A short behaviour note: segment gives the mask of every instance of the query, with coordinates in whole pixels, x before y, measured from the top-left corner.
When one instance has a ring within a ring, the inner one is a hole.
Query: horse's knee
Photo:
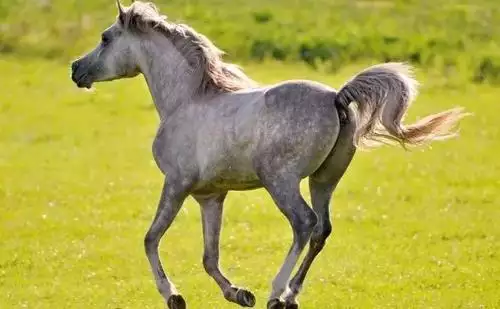
[[[312,209],[308,209],[308,211],[301,216],[296,219],[293,223],[294,232],[295,232],[299,245],[305,244],[313,232],[318,223],[318,218],[316,214]]]
[[[149,253],[154,251],[155,249],[156,251],[156,237],[149,232],[145,235],[144,240],[144,246],[146,253]]]
[[[213,274],[218,271],[218,262],[215,258],[208,255],[204,254],[203,259],[203,264],[205,271],[209,274]]]
[[[305,232],[310,233],[312,233],[315,227],[318,223],[318,217],[315,212],[311,210],[307,215],[303,221],[302,224],[302,228]]]
[[[328,221],[329,222],[324,222],[316,227],[311,238],[311,246],[317,250],[321,250],[324,246],[326,242],[326,241],[331,234],[332,232],[332,226],[330,222]]]
[[[327,241],[325,240],[331,235],[332,231],[332,226],[330,222],[324,222],[322,226],[321,233],[320,231],[320,236],[323,240]]]

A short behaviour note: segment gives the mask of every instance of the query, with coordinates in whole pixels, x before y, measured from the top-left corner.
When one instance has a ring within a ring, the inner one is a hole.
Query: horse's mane
[[[125,8],[119,19],[123,27],[130,31],[145,33],[153,29],[164,34],[184,57],[192,68],[199,71],[201,81],[198,90],[202,93],[206,93],[211,91],[222,92],[229,92],[243,89],[255,86],[255,82],[243,73],[239,67],[233,64],[226,63],[221,59],[224,53],[213,44],[208,38],[186,25],[168,22],[166,16],[160,15],[158,10],[155,4],[136,1],[131,6]]]

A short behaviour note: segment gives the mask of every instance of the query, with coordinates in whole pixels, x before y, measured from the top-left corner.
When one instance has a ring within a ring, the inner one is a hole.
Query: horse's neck
[[[141,62],[141,71],[143,72],[157,110],[162,120],[173,113],[180,105],[188,102],[192,98],[193,88],[193,78],[191,74],[192,70],[186,60],[180,54],[168,55],[162,47],[158,44],[151,43],[142,47],[142,52],[143,56]]]

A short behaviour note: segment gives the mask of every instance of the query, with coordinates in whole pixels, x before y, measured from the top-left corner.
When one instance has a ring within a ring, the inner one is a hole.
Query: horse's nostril
[[[80,64],[78,60],[76,61],[74,61],[71,66],[73,72],[77,70]]]

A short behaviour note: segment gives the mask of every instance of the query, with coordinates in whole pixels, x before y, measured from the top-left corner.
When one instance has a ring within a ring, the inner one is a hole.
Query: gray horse
[[[402,125],[403,116],[416,94],[416,83],[408,66],[395,62],[370,67],[352,78],[338,91],[319,83],[308,81],[288,81],[272,86],[258,86],[237,67],[222,61],[222,53],[205,37],[186,25],[169,22],[152,4],[136,1],[128,9],[118,3],[119,15],[115,23],[102,33],[102,40],[95,49],[72,64],[72,80],[80,87],[90,88],[93,83],[141,75],[145,77],[161,121],[153,146],[154,159],[166,178],[155,217],[145,237],[145,249],[159,291],[170,309],[186,308],[186,303],[164,271],[158,253],[159,242],[175,218],[187,196],[192,195],[201,206],[204,241],[203,264],[208,274],[216,281],[227,300],[249,308],[255,305],[255,296],[250,292],[234,285],[219,269],[219,241],[224,200],[228,191],[265,188],[291,225],[293,232],[293,242],[284,263],[273,281],[267,308],[298,308],[297,297],[312,262],[322,249],[331,231],[329,204],[333,191],[350,163],[357,147],[396,142],[406,147],[453,136],[453,127],[464,114],[459,108],[429,116],[410,126]],[[313,208],[307,205],[300,193],[299,182],[308,176]],[[309,240],[309,249],[298,270],[291,280],[292,271]]]

